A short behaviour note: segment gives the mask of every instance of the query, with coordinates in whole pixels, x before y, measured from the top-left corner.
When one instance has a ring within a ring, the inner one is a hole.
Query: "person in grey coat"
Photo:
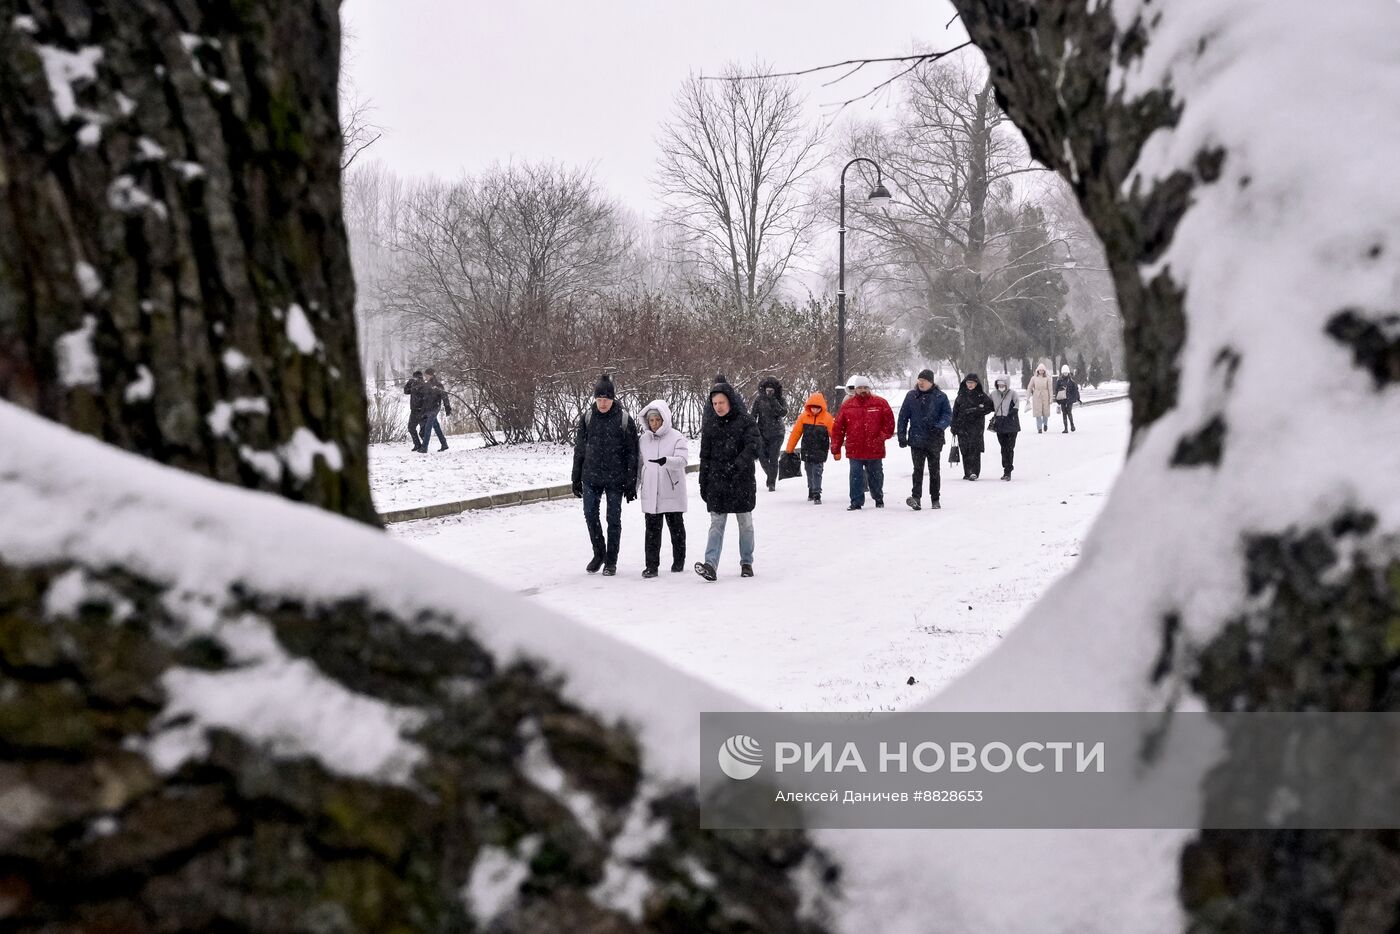
[[[996,433],[1000,447],[1003,470],[1002,481],[1009,481],[1014,467],[1014,452],[1017,435],[1020,431],[1017,393],[1003,376],[994,381],[994,389],[990,395],[993,405],[993,415],[989,428]]]

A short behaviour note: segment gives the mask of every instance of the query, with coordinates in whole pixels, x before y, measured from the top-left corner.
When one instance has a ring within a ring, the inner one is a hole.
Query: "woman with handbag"
[[[1075,431],[1074,421],[1072,411],[1073,406],[1081,401],[1079,387],[1071,374],[1070,368],[1067,364],[1062,366],[1060,375],[1055,382],[1055,399],[1060,408],[1064,425],[1063,433]]]
[[[979,375],[969,372],[960,386],[953,408],[952,430],[957,442],[953,452],[959,452],[964,472],[964,479],[975,481],[980,473],[980,459],[984,448],[985,416],[993,411],[993,404],[981,386]],[[950,457],[950,463],[957,462]]]
[[[1020,431],[1017,393],[1010,387],[1006,378],[997,378],[994,384],[994,391],[990,396],[995,410],[988,429],[995,432],[999,441],[1003,470],[1002,481],[1010,481],[1014,464],[1014,452],[1017,435]]]

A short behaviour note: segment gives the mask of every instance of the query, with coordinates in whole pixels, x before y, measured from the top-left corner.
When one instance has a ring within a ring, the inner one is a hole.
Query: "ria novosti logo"
[[[740,734],[732,736],[721,746],[718,756],[719,765],[724,774],[733,780],[746,780],[753,777],[760,770],[763,760],[763,753],[760,744],[753,738],[747,735]]]

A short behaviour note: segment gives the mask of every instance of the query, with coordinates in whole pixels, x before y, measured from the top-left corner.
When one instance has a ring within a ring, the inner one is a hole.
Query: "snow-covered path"
[[[444,561],[455,563],[669,660],[675,665],[765,707],[784,710],[884,710],[904,708],[940,688],[988,650],[1057,576],[1069,567],[1127,452],[1129,406],[1124,401],[1078,410],[1078,433],[1037,435],[1032,428],[1019,437],[1015,480],[1002,483],[995,437],[989,434],[983,479],[970,484],[944,459],[943,510],[912,512],[903,504],[912,477],[908,453],[890,442],[886,464],[886,509],[846,513],[847,464],[828,462],[822,507],[807,504],[803,479],[784,480],[775,494],[760,490],[756,513],[756,578],[738,577],[737,531],[731,522],[718,583],[706,583],[691,572],[669,574],[669,540],[663,535],[661,577],[642,581],[642,517],[636,504],[625,505],[621,561],[615,579],[585,574],[590,551],[578,502],[545,503],[394,526],[390,532]],[[708,522],[692,475],[687,568],[702,555]]]

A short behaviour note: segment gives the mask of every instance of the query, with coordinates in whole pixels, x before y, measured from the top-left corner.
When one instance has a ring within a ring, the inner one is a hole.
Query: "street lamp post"
[[[874,167],[877,174],[877,183],[867,197],[867,202],[877,207],[887,205],[891,200],[890,193],[883,184],[881,166],[869,158],[855,157],[843,167],[840,180],[839,237],[838,309],[838,329],[836,386],[838,390],[844,386],[846,377],[845,366],[845,336],[846,326],[845,303],[845,239],[846,235],[845,208],[846,172],[853,165],[862,161]]]

